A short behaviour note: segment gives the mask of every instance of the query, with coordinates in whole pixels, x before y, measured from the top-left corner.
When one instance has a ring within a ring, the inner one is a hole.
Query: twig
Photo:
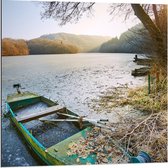
[[[153,112],[150,116],[141,122],[135,127],[134,128],[131,132],[127,133],[125,136],[120,139],[121,140],[128,136],[129,135],[133,134],[136,129],[149,119],[150,119],[153,114]]]

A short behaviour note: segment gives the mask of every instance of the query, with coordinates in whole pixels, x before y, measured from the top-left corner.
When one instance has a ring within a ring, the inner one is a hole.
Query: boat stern
[[[17,93],[11,94],[7,96],[7,102],[6,100],[7,105],[9,105],[13,110],[16,109],[23,107],[36,102],[39,101],[40,97],[40,96],[34,93],[28,92],[24,92],[19,94]]]
[[[10,94],[7,96],[7,102],[9,103],[18,101],[26,99],[35,98],[40,96],[34,93],[28,92],[24,92],[19,94],[18,93]]]

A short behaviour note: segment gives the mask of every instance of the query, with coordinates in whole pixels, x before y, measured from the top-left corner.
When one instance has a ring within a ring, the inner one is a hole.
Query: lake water
[[[3,111],[6,97],[9,94],[15,92],[12,86],[16,83],[20,83],[22,87],[22,91],[28,91],[35,92],[51,99],[65,106],[72,111],[77,113],[80,115],[87,115],[93,118],[97,113],[92,109],[88,105],[91,101],[99,96],[109,88],[126,85],[129,87],[134,87],[143,85],[145,81],[145,77],[140,77],[136,78],[131,75],[131,71],[136,68],[140,67],[133,62],[134,54],[108,54],[92,53],[87,54],[83,53],[84,54],[79,54],[47,55],[36,55],[28,56],[6,57],[2,58],[2,105]],[[3,118],[2,123],[2,166],[21,166],[40,165],[39,161],[32,156],[20,137],[7,118]],[[105,113],[100,115],[105,115]]]

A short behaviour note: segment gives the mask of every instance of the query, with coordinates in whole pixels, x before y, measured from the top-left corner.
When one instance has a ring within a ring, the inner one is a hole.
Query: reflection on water
[[[3,107],[7,95],[14,92],[12,85],[15,83],[20,83],[24,89],[21,91],[29,91],[38,93],[58,102],[58,103],[63,105],[80,115],[88,115],[93,116],[94,112],[88,105],[90,101],[98,96],[109,88],[124,85],[128,85],[128,87],[133,87],[141,85],[144,83],[144,77],[134,78],[131,74],[131,70],[138,67],[133,61],[134,54],[99,54],[95,53],[93,54],[75,54],[67,55],[69,54],[59,55],[39,55],[19,57],[4,57],[2,60],[2,99]],[[25,146],[19,139],[15,131],[7,119],[3,119],[2,142],[2,164],[6,166],[38,165],[39,163],[30,155]],[[13,150],[12,146],[16,146]]]

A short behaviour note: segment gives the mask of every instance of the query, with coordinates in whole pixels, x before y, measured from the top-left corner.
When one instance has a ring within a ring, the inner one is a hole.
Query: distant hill
[[[53,34],[43,35],[38,38],[33,39],[25,41],[25,40],[20,41],[13,39],[6,38],[2,40],[2,54],[3,56],[14,55],[43,54],[62,54],[69,53],[69,54],[81,52],[98,52],[101,45],[105,42],[111,39],[111,37],[101,36],[83,35],[79,35],[64,33],[57,33]],[[21,49],[22,47],[23,51]],[[24,42],[24,47],[23,45]]]
[[[29,50],[29,53],[32,54],[65,54],[70,53],[68,54],[76,53],[78,52],[78,48],[75,46],[68,43],[62,42],[64,41],[56,40],[52,40],[40,38],[38,38],[36,39],[30,40],[27,42]]]
[[[151,46],[151,40],[149,35],[147,31],[143,26],[142,24],[138,24],[127,31],[121,34],[120,38],[115,37],[104,43],[100,46],[99,51],[99,52],[108,53],[144,53],[149,50],[149,46]],[[147,48],[148,46],[148,50]]]
[[[43,39],[39,38],[30,40],[29,41],[23,40],[18,40],[9,38],[6,38],[2,39],[2,56],[14,56],[23,55],[42,54],[64,54],[69,53],[67,54],[77,53],[79,52],[78,48],[76,46],[69,44],[66,43],[59,40],[54,40]]]
[[[149,51],[149,46],[151,46],[151,40],[149,35],[147,31],[142,25],[143,24],[138,24],[127,31],[121,34],[120,38],[115,37],[115,38],[104,36],[79,35],[64,33],[59,33],[53,34],[43,35],[38,38],[26,41],[24,40],[16,40],[8,38],[3,39],[2,42],[2,55],[4,56],[13,55],[17,55],[40,54],[61,54],[70,53],[68,54],[83,52],[89,52],[112,53],[145,53],[145,51]],[[152,51],[152,47],[150,47],[151,49]]]
[[[101,36],[85,35],[78,35],[66,33],[55,33],[57,34],[53,34],[43,35],[39,37],[43,39],[55,40],[59,40],[63,42],[61,43],[67,43],[76,46],[79,50],[79,52],[95,52],[99,51],[99,47],[105,42],[111,39],[111,37],[105,36]]]

